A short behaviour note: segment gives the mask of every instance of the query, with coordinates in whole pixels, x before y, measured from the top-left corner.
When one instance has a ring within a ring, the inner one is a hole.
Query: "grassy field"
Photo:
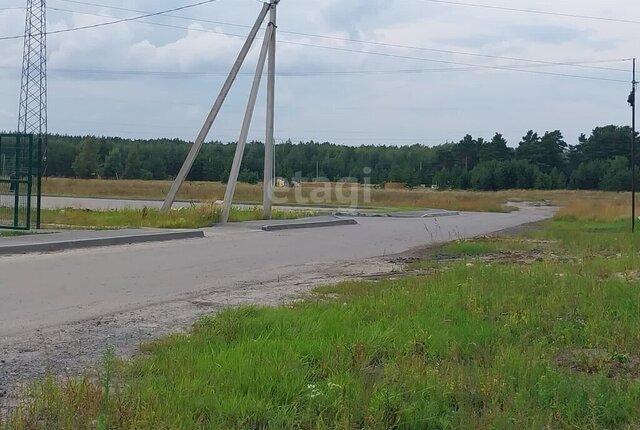
[[[22,406],[9,417],[5,429],[393,429],[478,429],[491,428],[634,429],[640,427],[640,236],[630,236],[625,221],[579,221],[561,214],[560,218],[512,237],[494,237],[458,242],[424,252],[419,261],[410,264],[403,278],[371,282],[350,282],[320,288],[303,301],[278,308],[246,307],[226,311],[198,322],[190,334],[173,336],[145,346],[145,355],[123,364],[107,353],[99,378],[48,380],[32,385]]]
[[[334,205],[350,205],[355,200],[360,207],[435,208],[455,210],[505,211],[504,205],[511,200],[545,200],[556,203],[565,203],[569,200],[605,201],[628,202],[630,198],[626,194],[595,192],[554,191],[528,191],[520,190],[497,192],[433,191],[429,189],[410,189],[390,190],[376,189],[366,190],[359,188],[352,196],[348,190],[338,194],[334,185],[328,193],[319,193],[311,186],[305,186],[298,189],[285,189],[276,191],[276,196],[282,203],[293,204],[313,201],[317,204]],[[87,180],[48,178],[43,183],[43,191],[45,195],[62,196],[111,197],[150,199],[163,199],[172,183],[167,181]],[[225,184],[206,182],[187,182],[183,187],[178,196],[180,200],[209,202],[224,199]],[[262,199],[262,186],[239,183],[234,201],[253,203],[260,203]]]
[[[76,209],[42,210],[42,228],[98,228],[102,229],[117,228],[176,228],[174,229],[207,227],[219,222],[221,215],[221,210],[219,206],[209,205],[195,205],[189,208],[184,208],[164,214],[155,209],[125,209],[102,211],[95,211]],[[232,208],[229,219],[230,222],[238,222],[264,219],[264,211],[260,208]],[[314,215],[313,211],[288,211],[274,210],[271,217],[276,220],[295,219]]]
[[[310,204],[340,206],[403,208],[434,208],[460,210],[474,210],[504,212],[506,201],[502,195],[487,193],[434,192],[423,190],[390,190],[374,189],[366,190],[357,186],[353,192],[348,188],[339,192],[334,185],[322,192],[308,184],[297,189],[293,188],[275,190],[275,197],[281,204]],[[172,184],[168,181],[85,180],[49,178],[43,182],[43,194],[55,196],[79,196],[154,199],[163,199]],[[178,196],[180,200],[205,202],[223,200],[226,184],[210,182],[189,182],[184,184]],[[239,183],[237,187],[234,201],[250,203],[262,203],[262,186]]]

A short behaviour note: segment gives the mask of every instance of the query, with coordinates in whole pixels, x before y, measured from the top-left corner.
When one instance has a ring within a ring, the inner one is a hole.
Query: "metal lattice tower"
[[[46,41],[47,37],[46,14],[46,0],[27,0],[22,71],[18,123],[18,133],[34,135],[35,145],[31,146],[29,173],[37,178],[31,190],[31,201],[28,205],[33,211],[36,228],[40,229],[42,174],[46,171],[47,153],[47,88]],[[27,148],[22,148],[23,153]]]
[[[25,32],[19,111],[18,129],[20,133],[32,134],[45,142],[47,131],[47,83],[46,50],[46,0],[27,0]]]

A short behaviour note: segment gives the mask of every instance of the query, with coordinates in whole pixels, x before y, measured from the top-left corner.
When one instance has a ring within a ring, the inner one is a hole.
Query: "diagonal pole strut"
[[[260,86],[262,76],[274,29],[274,26],[270,23],[267,29],[257,66],[249,99],[239,139],[237,145],[229,180],[226,188],[223,205],[223,210],[221,219],[221,223],[227,223],[228,221],[232,205],[233,196],[234,196],[241,164],[246,144]],[[268,8],[271,5],[267,4]]]
[[[241,67],[245,60],[261,26],[264,21],[271,6],[267,3],[265,3],[234,64],[205,122],[189,152],[181,169],[174,181],[166,197],[160,212],[165,213],[169,211],[175,201],[177,194],[187,177],[203,145],[206,138],[226,99],[233,84],[236,79]]]

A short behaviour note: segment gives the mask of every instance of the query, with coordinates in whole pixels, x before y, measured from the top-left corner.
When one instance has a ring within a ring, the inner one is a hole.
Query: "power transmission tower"
[[[263,198],[265,218],[271,218],[272,201],[274,126],[276,53],[276,8],[280,0],[269,0],[263,7],[240,52],[221,90],[183,165],[166,197],[161,212],[168,212],[173,204],[180,188],[186,179],[223,104],[256,38],[260,28],[266,17],[270,13],[267,29],[260,54],[248,103],[243,122],[230,175],[225,194],[221,222],[225,223],[228,221],[243,156],[264,68],[268,58],[267,113],[266,136],[265,143],[264,190]]]
[[[46,0],[27,0],[23,58],[19,110],[18,133],[33,134],[35,139],[37,148],[44,148],[44,151],[37,151],[36,167],[38,171],[38,180],[35,185],[36,189],[34,195],[37,200],[36,225],[40,228],[40,207],[41,185],[40,177],[46,160],[47,118],[47,74],[46,55],[47,51],[46,44]]]

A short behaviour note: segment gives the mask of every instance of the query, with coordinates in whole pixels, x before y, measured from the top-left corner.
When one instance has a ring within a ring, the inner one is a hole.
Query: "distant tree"
[[[606,162],[599,160],[595,161],[583,162],[572,172],[569,182],[569,186],[571,189],[594,190],[598,189],[606,167]]]
[[[581,161],[590,161],[608,159],[619,156],[627,157],[630,161],[631,128],[627,126],[623,127],[619,127],[614,125],[610,125],[602,127],[596,127],[588,138],[583,134],[579,140],[579,143],[574,150],[579,156]]]
[[[468,133],[456,146],[457,159],[459,164],[467,170],[471,170],[477,165],[480,160],[480,149],[481,143],[470,135]]]
[[[471,185],[474,190],[493,191],[497,190],[494,173],[497,169],[497,162],[491,162],[479,163],[471,172]]]
[[[91,178],[97,176],[99,169],[99,158],[98,154],[99,146],[95,140],[91,138],[88,138],[83,141],[79,152],[72,165],[73,170],[78,177],[85,179]]]
[[[525,160],[535,165],[541,170],[548,173],[555,168],[562,168],[566,165],[568,146],[563,137],[561,131],[546,132],[544,136],[540,138],[537,133],[530,130],[522,139],[516,151],[516,155],[519,160]]]
[[[511,156],[511,152],[507,145],[507,142],[501,134],[496,133],[490,142],[483,142],[483,143],[479,150],[480,158],[480,162],[487,161],[503,161],[508,160]]]
[[[109,152],[105,160],[102,171],[102,176],[106,178],[113,178],[118,179],[122,177],[124,168],[123,169],[123,164],[122,155],[118,147],[116,147]]]
[[[534,189],[552,189],[553,185],[553,183],[550,175],[540,171],[536,174],[534,185]]]
[[[256,172],[247,169],[243,169],[239,174],[238,179],[241,182],[252,184],[256,184],[259,182],[260,178]]]
[[[552,189],[565,189],[567,185],[567,178],[565,174],[557,168],[555,168],[550,172],[551,186]]]
[[[128,152],[125,164],[124,175],[127,179],[141,179],[142,173],[142,169],[137,146],[133,146]]]
[[[71,177],[76,175],[73,168],[73,164],[80,150],[80,145],[76,144],[72,138],[61,136],[50,136],[48,140],[48,147],[49,147],[47,163],[47,168],[44,173],[48,176],[59,177]]]
[[[539,162],[538,167],[545,172],[549,172],[554,168],[558,168],[562,169],[566,164],[567,160],[567,156],[568,146],[562,134],[559,130],[556,130],[551,132],[546,132],[540,141],[542,153],[540,158],[541,162]]]
[[[517,149],[511,149],[502,135],[496,133],[490,141],[466,135],[459,142],[430,146],[417,144],[408,146],[382,145],[368,145],[357,147],[310,141],[295,143],[286,140],[276,146],[276,175],[301,180],[315,176],[317,165],[321,175],[335,181],[347,176],[364,180],[363,168],[368,167],[372,171],[366,175],[374,185],[390,181],[404,182],[410,185],[432,184],[459,189],[554,188],[621,189],[630,166],[623,168],[621,160],[611,161],[616,157],[626,158],[629,163],[630,128],[611,125],[594,129],[589,136],[583,134],[575,145],[568,146],[559,130],[548,132],[543,135],[530,131],[523,137]],[[50,135],[49,140],[49,151],[47,175],[67,177],[92,177],[97,173],[109,177],[123,176],[132,179],[158,179],[173,178],[178,172],[190,147],[190,143],[177,139],[133,140],[114,137],[89,137]],[[235,150],[236,143],[206,142],[188,176],[188,180],[227,181]],[[242,180],[259,182],[262,177],[264,146],[261,142],[248,142],[243,167]],[[119,163],[116,149],[121,153]]]
[[[520,160],[525,160],[531,162],[537,162],[541,149],[540,142],[540,138],[536,132],[529,130],[526,135],[522,138],[516,151],[516,158]]]
[[[608,161],[599,184],[599,189],[606,191],[625,191],[631,189],[631,170],[629,162],[626,157],[618,156]]]

